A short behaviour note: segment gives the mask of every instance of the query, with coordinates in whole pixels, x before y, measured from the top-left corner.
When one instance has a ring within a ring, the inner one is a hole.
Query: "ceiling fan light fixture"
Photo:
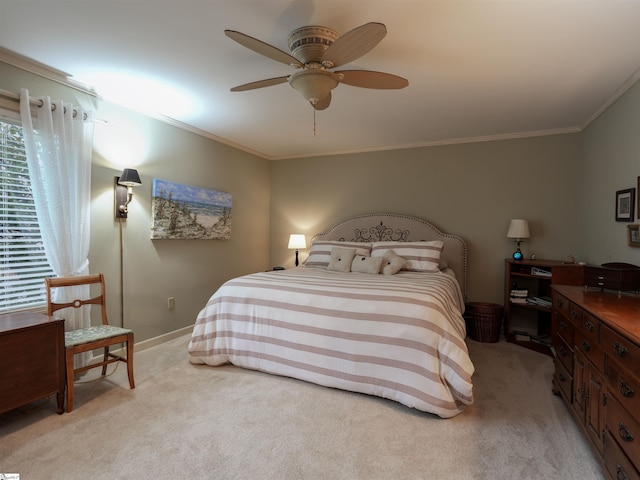
[[[332,99],[331,91],[341,82],[351,86],[374,89],[398,89],[406,87],[409,83],[406,79],[387,73],[365,70],[344,70],[336,72],[331,70],[350,63],[371,51],[386,35],[386,28],[384,24],[376,22],[370,22],[353,29],[342,35],[338,35],[334,30],[320,26],[307,26],[296,29],[289,36],[288,43],[291,54],[257,39],[234,30],[224,30],[227,36],[241,45],[271,59],[301,69],[289,76],[282,76],[248,83],[231,88],[235,92],[257,89],[287,82],[295,89],[313,106],[314,110],[324,110],[330,106]]]
[[[312,70],[305,70],[294,73],[289,78],[289,82],[291,86],[301,93],[304,98],[314,104],[326,98],[330,93],[339,83],[340,79],[339,75],[329,71],[318,69]]]
[[[306,26],[297,29],[292,32],[288,39],[288,43],[291,55],[304,64],[311,62],[320,62],[326,50],[338,37],[338,33],[330,28],[319,26]]]

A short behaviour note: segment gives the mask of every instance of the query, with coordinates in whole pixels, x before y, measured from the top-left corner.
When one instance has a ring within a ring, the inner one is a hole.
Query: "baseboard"
[[[191,325],[174,331],[136,343],[134,343],[134,352],[140,352],[167,342],[191,333],[193,329],[193,325]],[[122,347],[118,349],[110,352],[114,354],[124,356],[126,353]],[[96,352],[100,352],[103,350],[101,349],[95,351],[98,356],[102,358],[101,354]],[[96,357],[91,363],[99,361]]]
[[[136,352],[145,350],[180,337],[188,334],[193,331],[193,325],[191,325],[162,335],[138,342],[134,344],[134,351]]]

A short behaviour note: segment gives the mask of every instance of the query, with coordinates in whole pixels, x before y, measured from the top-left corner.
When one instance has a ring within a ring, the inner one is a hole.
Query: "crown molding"
[[[66,86],[75,89],[92,96],[98,96],[93,88],[74,80],[72,75],[44,64],[0,46],[0,61],[7,63],[21,69],[35,74]]]

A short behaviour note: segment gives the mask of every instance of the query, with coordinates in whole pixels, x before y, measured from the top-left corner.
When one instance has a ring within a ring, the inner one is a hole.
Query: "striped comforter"
[[[284,271],[256,273],[228,281],[213,295],[198,315],[188,348],[190,363],[216,366],[229,363],[242,367],[300,379],[322,385],[391,399],[407,406],[448,418],[456,415],[473,402],[472,377],[474,370],[465,342],[464,305],[458,284],[452,276],[442,273],[418,273],[404,272],[394,275],[375,275],[335,272],[317,268],[300,267]]]

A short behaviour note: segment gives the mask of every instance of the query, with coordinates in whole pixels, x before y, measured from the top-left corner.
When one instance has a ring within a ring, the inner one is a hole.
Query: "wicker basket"
[[[474,340],[487,343],[494,343],[499,341],[503,314],[503,307],[497,304],[478,302],[471,302],[466,305],[464,317],[466,322],[467,333],[468,337]]]

